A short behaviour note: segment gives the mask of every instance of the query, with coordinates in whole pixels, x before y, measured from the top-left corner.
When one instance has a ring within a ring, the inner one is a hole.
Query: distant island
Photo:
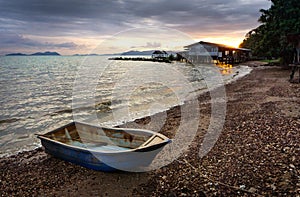
[[[128,51],[120,54],[123,55],[138,55],[143,56],[152,55],[152,54],[155,50],[142,51],[138,51],[132,50],[133,51]]]
[[[98,54],[73,54],[75,55],[71,55],[74,56],[102,56]]]
[[[50,52],[49,51],[45,52],[44,53],[42,52],[38,52],[30,55],[33,56],[60,56],[60,54],[56,52]]]
[[[76,54],[70,56],[151,56],[155,50],[140,51],[134,50],[129,50],[131,51],[121,52],[123,53],[105,54]],[[7,56],[62,56],[58,53],[56,52],[45,51],[47,52],[37,52],[32,54],[16,53],[11,53],[4,55]],[[166,51],[170,54],[177,54],[173,51]]]
[[[130,51],[124,52],[119,55],[126,56],[150,56],[156,51],[158,50],[154,50],[140,51],[132,50]],[[170,55],[176,55],[176,51],[165,51]],[[120,54],[115,54],[118,55]]]
[[[119,55],[124,56],[128,55],[127,56],[137,55],[142,56],[152,55],[152,53],[156,50],[140,51],[133,50],[129,51],[120,53],[104,54],[75,54],[72,56],[114,56]]]
[[[136,50],[132,50],[128,51],[119,53],[105,54],[75,54],[71,56],[151,56],[155,50],[138,51]],[[166,51],[170,54],[176,55],[175,54],[177,53],[173,51]]]
[[[13,53],[9,54],[4,55],[6,56],[27,56],[27,54],[19,53]]]
[[[31,54],[15,53],[6,54],[5,56],[60,56],[60,54],[56,52],[52,52],[46,51],[48,52],[38,52]]]

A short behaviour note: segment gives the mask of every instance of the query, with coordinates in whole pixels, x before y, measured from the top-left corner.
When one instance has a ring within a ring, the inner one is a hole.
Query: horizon
[[[28,54],[45,51],[55,51],[62,55],[87,54],[93,53],[104,54],[120,53],[131,50],[147,50],[158,49],[175,50],[193,42],[203,41],[216,43],[236,47],[242,42],[248,32],[259,25],[258,20],[260,14],[259,10],[269,8],[272,3],[267,0],[231,0],[224,4],[221,0],[207,1],[190,0],[184,3],[178,0],[171,3],[166,0],[146,2],[136,0],[122,1],[101,1],[97,2],[89,1],[83,2],[78,0],[72,1],[65,1],[62,5],[54,1],[42,2],[35,0],[26,0],[21,2],[16,0],[8,1],[0,0],[0,55],[12,53],[24,53]]]
[[[81,53],[83,54],[78,53],[70,54],[61,54],[58,52],[53,50],[43,51],[37,51],[30,53],[24,53],[20,51],[19,52],[15,52],[6,54],[0,54],[0,56],[19,56],[18,54],[20,54],[20,56],[39,56],[34,54],[41,53],[58,53],[58,56],[70,56],[83,55],[81,56],[90,55],[97,55],[101,56],[110,55],[121,55],[122,53],[133,52],[149,52],[158,50],[162,51],[173,52],[175,53],[180,51],[178,50],[158,49],[156,49],[152,48],[154,49],[140,50],[134,49],[130,50],[113,53]],[[234,46],[226,45],[233,48]],[[199,42],[201,41],[198,41],[195,43]],[[48,55],[46,56],[50,56],[52,55]],[[234,47],[236,48],[238,48],[238,47]],[[214,43],[217,44],[219,43]],[[193,44],[192,42],[191,44]],[[43,56],[42,54],[41,56]]]

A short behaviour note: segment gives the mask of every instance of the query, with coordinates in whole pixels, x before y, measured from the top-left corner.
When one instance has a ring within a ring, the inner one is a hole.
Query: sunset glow
[[[247,1],[227,1],[226,4],[218,3],[217,7],[213,1],[197,1],[189,0],[184,2],[175,0],[171,3],[168,1],[146,2],[138,3],[132,0],[124,1],[115,1],[95,2],[74,0],[69,2],[66,0],[62,5],[58,5],[55,1],[44,1],[36,4],[35,0],[27,0],[25,4],[15,0],[8,1],[0,1],[0,55],[4,55],[8,53],[30,53],[38,51],[55,51],[63,55],[82,54],[88,54],[108,39],[117,35],[121,32],[128,31],[137,28],[161,27],[170,29],[170,33],[165,35],[157,34],[148,40],[148,36],[131,37],[114,46],[107,46],[101,53],[106,54],[120,52],[131,47],[132,50],[157,49],[157,46],[164,46],[163,42],[167,40],[172,44],[167,44],[172,48],[184,47],[185,42],[178,40],[178,34],[176,38],[172,38],[172,31],[177,31],[182,33],[185,40],[185,34],[192,42],[203,41],[212,42],[237,47],[243,40],[246,33],[258,26],[257,18],[260,16],[259,10],[270,7],[270,2],[265,0]]]

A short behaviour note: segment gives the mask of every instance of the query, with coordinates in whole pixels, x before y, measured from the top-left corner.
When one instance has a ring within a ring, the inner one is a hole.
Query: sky
[[[237,47],[243,41],[245,34],[259,25],[257,21],[260,15],[259,9],[267,9],[271,6],[271,2],[267,0],[155,0],[47,0],[0,0],[0,55],[17,52],[26,53],[31,53],[39,51],[55,51],[65,55],[95,53],[116,53],[131,50],[144,50],[159,49],[180,50],[179,46],[190,44],[197,41],[206,41],[229,45]]]

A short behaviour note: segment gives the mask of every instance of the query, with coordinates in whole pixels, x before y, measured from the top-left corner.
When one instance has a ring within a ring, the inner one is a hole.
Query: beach
[[[98,172],[65,162],[48,155],[41,148],[31,151],[23,152],[13,156],[0,158],[0,196],[135,196],[260,196],[272,196],[277,195],[296,196],[300,194],[300,105],[300,83],[289,83],[290,70],[279,67],[260,66],[258,62],[248,62],[248,66],[253,66],[253,71],[248,75],[225,86],[227,97],[227,110],[225,124],[221,134],[217,142],[210,152],[202,158],[199,158],[199,150],[206,130],[209,125],[210,111],[210,93],[199,95],[200,122],[197,134],[187,151],[175,161],[164,167],[154,171],[142,173],[116,172],[110,173]],[[167,111],[167,120],[162,129],[162,133],[171,138],[180,123],[180,105]],[[149,117],[134,121],[142,125],[149,121]]]

